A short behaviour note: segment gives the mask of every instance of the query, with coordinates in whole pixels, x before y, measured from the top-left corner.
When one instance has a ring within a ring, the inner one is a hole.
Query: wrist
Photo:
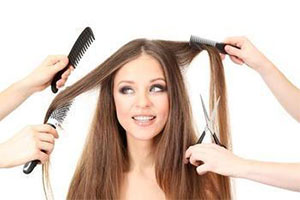
[[[238,163],[236,166],[237,166],[235,170],[234,171],[234,175],[233,173],[232,177],[239,178],[243,178],[247,177],[247,173],[248,175],[250,168],[251,170],[252,161],[250,160],[245,159],[241,158],[239,158]]]
[[[14,88],[16,89],[18,93],[23,95],[27,97],[31,96],[32,94],[36,92],[36,90],[30,83],[30,81],[28,81],[28,78],[25,78],[19,81],[14,84]]]
[[[258,67],[256,71],[264,78],[264,77],[268,76],[273,73],[276,69],[275,65],[269,61],[267,61],[264,63],[259,67]]]

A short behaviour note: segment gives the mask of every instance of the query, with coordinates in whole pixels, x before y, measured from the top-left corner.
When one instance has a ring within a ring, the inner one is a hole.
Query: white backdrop
[[[300,69],[298,60],[300,39],[299,21],[300,14],[294,0],[277,3],[268,1],[180,1],[111,1],[105,3],[101,1],[83,1],[79,3],[75,1],[42,1],[12,1],[0,3],[0,54],[1,59],[0,88],[1,92],[14,82],[22,78],[38,66],[48,54],[68,54],[76,38],[87,25],[93,28],[96,40],[69,79],[67,85],[71,84],[90,71],[124,44],[133,39],[140,38],[178,40],[188,40],[191,34],[220,41],[229,36],[246,35],[296,86],[300,88]],[[228,97],[234,153],[245,158],[267,161],[290,162],[300,162],[300,125],[286,113],[266,86],[258,74],[246,66],[236,66],[227,57],[224,63],[228,89]],[[65,130],[61,131],[52,156],[51,179],[56,199],[64,199],[85,139],[95,102],[95,92],[80,96],[75,102],[65,122]],[[0,143],[4,142],[26,125],[42,123],[45,112],[54,96],[48,87],[45,91],[35,94],[0,123]],[[41,166],[37,167],[31,175],[23,175],[21,166],[9,169],[0,169],[0,199],[44,199],[41,177]],[[208,100],[208,63],[207,56],[204,52],[195,59],[187,74],[195,117],[201,130],[205,123],[200,105],[199,92]],[[242,179],[235,179],[235,199],[300,199],[298,193],[268,186]]]

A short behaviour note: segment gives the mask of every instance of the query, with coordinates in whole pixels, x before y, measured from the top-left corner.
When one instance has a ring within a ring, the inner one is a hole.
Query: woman
[[[190,105],[181,70],[189,64],[195,56],[203,50],[207,50],[210,56],[211,66],[210,100],[212,105],[215,96],[222,96],[217,119],[221,135],[220,139],[223,144],[229,146],[229,134],[227,121],[226,92],[224,76],[221,59],[217,50],[211,47],[201,46],[192,49],[187,42],[177,42],[154,40],[139,39],[130,42],[121,48],[93,71],[76,83],[59,94],[52,103],[46,114],[45,121],[49,118],[50,113],[58,106],[67,103],[82,93],[97,87],[100,88],[98,102],[91,128],[87,138],[83,153],[79,162],[68,192],[67,199],[176,199],[231,199],[229,178],[212,173],[199,176],[194,165],[184,165],[184,155],[187,148],[196,143],[197,139],[193,124]],[[51,188],[48,175],[48,162],[43,167],[44,186],[47,197],[51,196]]]

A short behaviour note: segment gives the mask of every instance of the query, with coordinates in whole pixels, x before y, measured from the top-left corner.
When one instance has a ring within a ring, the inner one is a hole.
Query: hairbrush
[[[225,46],[228,45],[229,45],[236,48],[240,49],[241,48],[234,45],[223,43],[216,42],[211,40],[206,39],[191,35],[190,40],[190,45],[193,46],[198,46],[199,44],[212,46],[217,48],[220,53],[224,54],[228,54],[225,50]]]
[[[61,125],[63,122],[72,104],[72,102],[71,102],[59,107],[52,112],[46,124],[50,125],[51,126],[56,129],[56,127],[61,127]],[[39,160],[35,160],[26,163],[23,168],[23,172],[26,174],[30,174],[36,166],[40,161]],[[41,150],[45,153],[47,153],[43,150]]]
[[[51,89],[53,93],[55,93],[59,90],[58,89],[56,86],[56,82],[61,79],[62,74],[68,69],[71,64],[75,69],[81,58],[85,52],[91,44],[95,39],[94,35],[91,28],[90,27],[86,27],[80,35],[73,46],[68,56],[69,62],[65,68],[56,73],[51,83]]]

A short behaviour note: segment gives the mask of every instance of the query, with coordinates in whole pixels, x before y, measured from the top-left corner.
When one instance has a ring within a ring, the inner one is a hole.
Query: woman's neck
[[[154,168],[154,163],[153,146],[153,142],[152,140],[146,141],[137,140],[129,136],[128,138],[127,136],[127,144],[129,159],[130,167],[130,171],[142,172],[142,173]]]

